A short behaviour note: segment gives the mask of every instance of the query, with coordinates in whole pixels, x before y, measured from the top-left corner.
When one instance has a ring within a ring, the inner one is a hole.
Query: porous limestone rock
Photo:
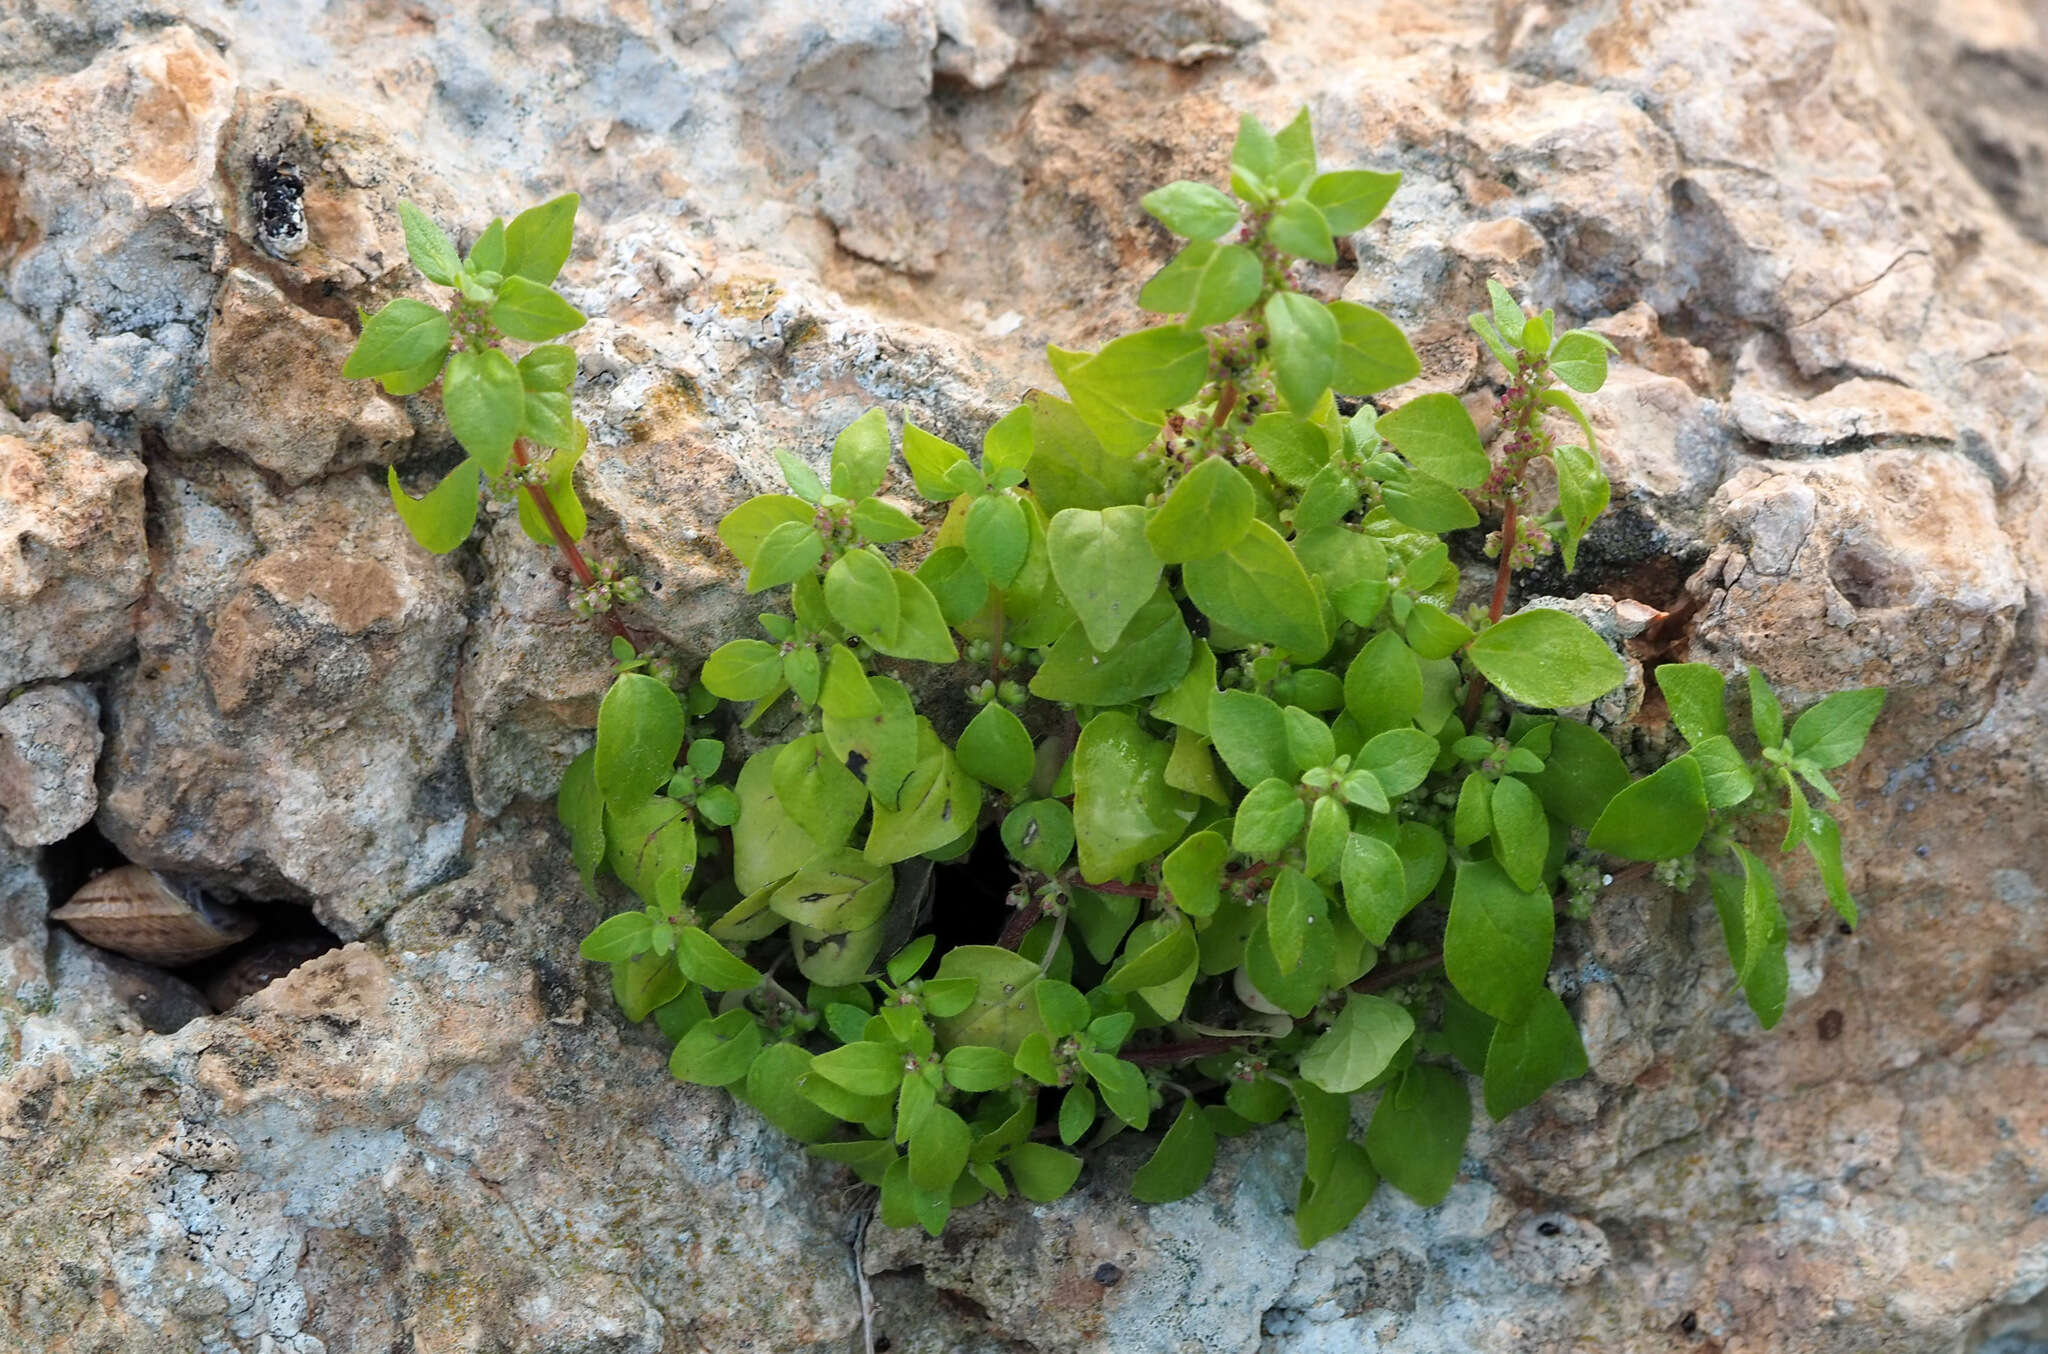
[[[133,456],[115,450],[86,423],[65,423],[52,414],[37,414],[24,423],[0,411],[0,689],[47,677],[60,677],[112,663],[133,642],[133,607],[143,594],[149,569],[144,529],[143,464]]]
[[[585,744],[608,654],[565,614],[565,581],[493,506],[472,545],[436,561],[407,541],[383,498],[381,462],[422,489],[454,456],[432,399],[391,400],[331,373],[359,309],[427,289],[405,268],[394,206],[415,199],[468,242],[494,214],[572,187],[585,197],[564,291],[596,319],[578,338],[590,554],[622,561],[651,589],[627,620],[691,664],[754,614],[714,528],[733,502],[771,485],[777,444],[821,464],[836,428],[872,404],[970,446],[1019,393],[1051,379],[1038,345],[1086,346],[1144,321],[1132,297],[1172,248],[1137,199],[1170,178],[1220,179],[1239,109],[1279,122],[1310,103],[1328,162],[1401,170],[1402,192],[1311,285],[1385,310],[1418,338],[1426,387],[1487,407],[1500,369],[1461,329],[1491,276],[1622,349],[1606,389],[1585,400],[1616,494],[1571,577],[1546,564],[1516,596],[1600,594],[1697,617],[1659,654],[1769,671],[1795,712],[1830,688],[1885,681],[1894,693],[1867,755],[1837,782],[1860,927],[1845,935],[1805,865],[1791,864],[1792,1003],[1766,1035],[1734,992],[1706,899],[1633,880],[1560,935],[1553,981],[1584,1029],[1592,1075],[1473,1135],[1463,1180],[1435,1210],[1384,1192],[1348,1230],[1301,1254],[1288,1221],[1301,1159],[1290,1131],[1230,1142],[1201,1194],[1149,1209],[1121,1189],[1145,1145],[1119,1143],[1066,1201],[978,1205],[939,1240],[867,1228],[864,1265],[894,1351],[1548,1351],[2012,1354],[2040,1324],[2048,1284],[2047,847],[2036,832],[2048,755],[2043,450],[2048,421],[2040,15],[2026,0],[1852,6],[1817,0],[1456,0],[1347,8],[1287,0],[897,0],[326,7],[267,0],[34,0],[0,15],[0,407],[0,521],[0,685],[91,676],[107,707],[98,827],[124,853],[262,900],[304,899],[350,941],[223,1015],[157,1035],[40,924],[51,863],[0,844],[0,1278],[0,1344],[106,1350],[846,1350],[862,1338],[851,1245],[864,1197],[725,1099],[672,1083],[650,1031],[625,1028],[574,941],[595,919],[544,819],[559,768]]]
[[[90,822],[98,804],[93,772],[102,743],[99,702],[90,688],[76,682],[37,687],[0,706],[0,832],[20,847],[49,845]]]

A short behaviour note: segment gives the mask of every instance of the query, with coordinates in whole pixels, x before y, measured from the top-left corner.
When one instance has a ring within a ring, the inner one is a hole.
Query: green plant
[[[1296,262],[1336,263],[1335,241],[1377,217],[1399,176],[1317,169],[1306,112],[1276,134],[1245,118],[1233,153],[1232,192],[1175,182],[1143,202],[1186,246],[1140,293],[1144,308],[1174,318],[1088,352],[1050,351],[1067,398],[1037,393],[986,431],[979,458],[912,425],[901,446],[917,494],[944,511],[933,533],[883,494],[894,456],[888,422],[871,410],[837,436],[826,476],[783,452],[786,492],[746,500],[719,527],[752,592],[786,591],[789,605],[713,652],[684,696],[622,637],[593,747],[570,766],[558,802],[585,885],[604,897],[606,873],[638,899],[586,938],[629,1018],[658,1021],[680,1079],[730,1088],[785,1131],[880,1187],[884,1221],[939,1231],[951,1210],[990,1194],[1057,1198],[1083,1168],[1073,1150],[1168,1121],[1132,1188],[1146,1202],[1185,1197],[1208,1177],[1219,1138],[1296,1114],[1308,1139],[1297,1226],[1304,1246],[1345,1227],[1383,1178],[1423,1204],[1441,1200],[1456,1176],[1471,1111],[1461,1068],[1481,1078],[1486,1112],[1504,1117],[1587,1067],[1571,1014],[1546,984],[1558,915],[1585,916],[1616,857],[1682,886],[1703,855],[1737,977],[1766,1027],[1784,1009],[1786,920],[1754,842],[1767,812],[1758,777],[1785,792],[1784,850],[1810,849],[1832,903],[1853,923],[1834,821],[1800,786],[1837,798],[1824,774],[1855,757],[1884,699],[1878,688],[1826,697],[1785,730],[1776,697],[1752,670],[1741,746],[1719,671],[1669,662],[1653,672],[1686,749],[1638,778],[1609,740],[1569,714],[1622,684],[1625,664],[1584,622],[1561,610],[1506,611],[1512,575],[1556,547],[1567,566],[1610,495],[1574,394],[1605,381],[1606,341],[1525,312],[1498,283],[1472,326],[1508,371],[1493,454],[1458,398],[1427,393],[1382,413],[1364,399],[1416,378],[1418,360],[1395,324],[1367,306],[1310,295]],[[511,362],[494,338],[551,339],[581,317],[538,296],[566,254],[570,198],[485,233],[462,265],[440,232],[409,211],[406,231],[423,273],[458,289],[453,323],[408,300],[370,317],[349,371],[419,391],[441,370],[454,432],[472,457],[421,503],[393,494],[424,545],[447,550],[468,534],[481,475],[513,480],[529,533],[571,554],[583,520],[567,475],[585,439],[566,408],[571,359],[551,345]],[[1478,526],[1480,506],[1499,514],[1491,599],[1462,609],[1449,534]],[[631,600],[580,575],[592,610]],[[1356,1095],[1375,1096],[1362,1142],[1350,1135]],[[1544,419],[1554,411],[1587,445],[1557,445]],[[720,734],[747,742],[734,775]],[[536,465],[520,439],[554,449]]]

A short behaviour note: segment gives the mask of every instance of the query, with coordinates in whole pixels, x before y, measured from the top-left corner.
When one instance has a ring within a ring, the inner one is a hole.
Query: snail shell
[[[50,915],[88,943],[160,967],[176,967],[211,955],[252,935],[258,927],[254,919],[208,899],[194,886],[177,887],[143,866],[127,865],[96,875]]]

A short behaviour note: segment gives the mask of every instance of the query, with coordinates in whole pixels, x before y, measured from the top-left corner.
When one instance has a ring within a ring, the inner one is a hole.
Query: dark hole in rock
[[[1698,1327],[1698,1321],[1696,1313],[1688,1311],[1683,1317],[1680,1323],[1680,1328],[1682,1332],[1688,1335],[1694,1334]]]
[[[165,1033],[177,1028],[197,1014],[189,995],[198,992],[215,1011],[222,1011],[310,959],[339,946],[340,940],[316,920],[309,908],[299,903],[225,898],[170,877],[171,896],[192,899],[202,908],[220,909],[219,916],[239,916],[256,924],[252,934],[217,952],[183,962],[150,963],[97,944],[84,925],[66,928],[104,957],[109,984],[150,1029]],[[90,824],[45,850],[43,864],[54,906],[73,899],[86,884],[111,871],[134,867]]]
[[[286,259],[301,252],[308,242],[307,225],[303,205],[304,185],[294,165],[281,157],[275,159],[259,157],[254,163],[253,208],[257,221],[256,234],[258,242],[266,252],[279,259]]]
[[[1562,1231],[1561,1227],[1555,1221],[1546,1221],[1539,1224],[1537,1228],[1538,1233],[1546,1238],[1558,1235]]]
[[[957,862],[938,866],[934,873],[929,929],[935,937],[934,957],[923,970],[926,977],[935,969],[938,957],[961,945],[995,945],[1014,912],[1004,902],[1016,878],[999,833],[992,829],[981,831],[973,848]]]
[[[1910,599],[1913,583],[1911,573],[1896,562],[1849,546],[1836,551],[1829,561],[1830,580],[1845,599],[1858,609],[1881,608],[1902,605]]]
[[[1123,1275],[1121,1268],[1113,1263],[1103,1262],[1096,1267],[1092,1276],[1095,1282],[1105,1287],[1113,1286],[1120,1282]]]

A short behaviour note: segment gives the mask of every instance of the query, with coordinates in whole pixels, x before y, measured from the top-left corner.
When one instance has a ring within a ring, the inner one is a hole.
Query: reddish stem
[[[1369,993],[1395,986],[1409,979],[1434,970],[1443,964],[1445,958],[1441,950],[1427,956],[1382,970],[1375,970],[1353,984],[1351,990],[1362,993]]]
[[[583,587],[590,588],[596,583],[596,577],[559,515],[554,505],[540,486],[526,482],[522,487],[549,530],[572,571]],[[606,629],[614,636],[631,640],[626,625],[608,610],[599,616]],[[511,455],[514,465],[524,468],[529,464],[523,438],[514,442]]]
[[[1016,911],[1003,928],[998,940],[1000,947],[1013,951],[1018,950],[1025,936],[1043,916],[1043,905],[1035,899]]]
[[[1178,1043],[1122,1052],[1117,1055],[1124,1060],[1141,1066],[1170,1064],[1232,1050],[1249,1042],[1244,1039],[1213,1037],[1205,1037]]]
[[[1511,490],[1506,498],[1501,536],[1500,561],[1489,611],[1489,621],[1498,623],[1505,609],[1512,570],[1512,562],[1517,532],[1517,508]],[[1487,684],[1484,676],[1474,671],[1464,710],[1464,721],[1469,731],[1479,712]]]
[[[1225,385],[1216,407],[1211,423],[1212,429],[1219,429],[1224,426],[1235,406],[1238,396],[1238,389],[1233,381]]]
[[[1159,888],[1153,885],[1131,884],[1110,882],[1106,883],[1082,885],[1087,889],[1099,893],[1144,898],[1156,898],[1159,894]]]

